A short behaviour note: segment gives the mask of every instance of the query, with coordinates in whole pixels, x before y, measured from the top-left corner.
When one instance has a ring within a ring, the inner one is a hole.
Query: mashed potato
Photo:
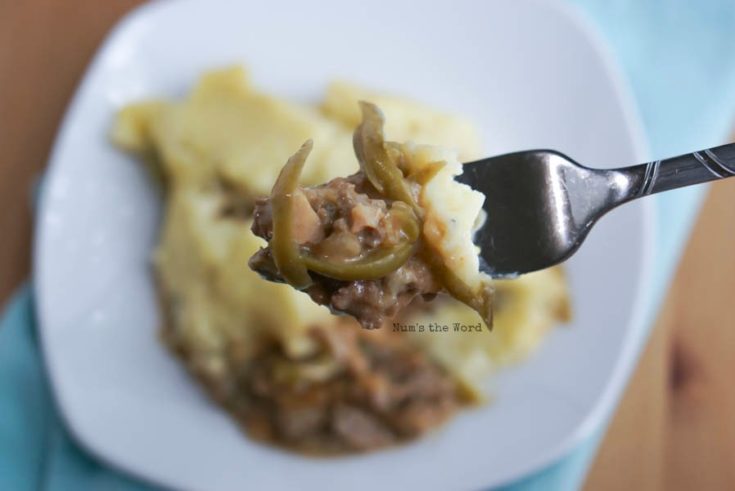
[[[437,162],[444,164],[434,177],[420,188],[419,203],[425,213],[423,233],[427,240],[435,245],[447,267],[466,283],[472,287],[478,287],[480,282],[489,281],[488,277],[480,273],[478,251],[473,242],[474,233],[484,220],[483,204],[485,196],[466,185],[455,181],[454,177],[462,173],[462,165],[457,151],[441,147],[408,143],[403,145],[404,152],[411,157],[407,160],[410,172],[417,172]]]
[[[250,232],[253,199],[268,194],[284,162],[306,139],[314,139],[314,148],[301,180],[309,186],[358,171],[352,148],[352,132],[359,118],[357,99],[367,99],[379,104],[387,116],[386,137],[391,140],[427,143],[433,146],[407,145],[416,162],[443,161],[448,163],[424,190],[421,199],[434,216],[443,254],[454,271],[468,281],[477,281],[477,254],[467,248],[482,204],[483,196],[454,182],[453,176],[461,171],[461,162],[480,156],[477,132],[469,122],[402,99],[375,94],[345,83],[331,84],[322,104],[315,106],[286,102],[255,90],[240,67],[205,74],[189,96],[179,102],[151,101],[136,103],[121,109],[112,133],[114,143],[151,161],[163,176],[167,195],[165,217],[159,244],[153,258],[162,300],[168,319],[168,332],[187,353],[188,361],[205,380],[222,378],[227,365],[224,360],[234,349],[244,358],[257,349],[258,339],[266,333],[277,338],[292,356],[306,356],[315,348],[307,333],[311,326],[334,326],[337,322],[327,309],[312,302],[307,295],[288,286],[266,282],[248,268],[247,260],[264,242]],[[558,269],[535,273],[512,281],[495,283],[499,297],[493,333],[454,331],[454,325],[475,326],[480,322],[476,312],[450,299],[431,309],[413,314],[396,325],[467,387],[478,393],[486,374],[496,366],[522,358],[532,351],[548,328],[567,316],[567,294],[564,278]],[[400,327],[434,323],[448,325],[449,332],[438,334]],[[447,186],[461,186],[447,193]]]

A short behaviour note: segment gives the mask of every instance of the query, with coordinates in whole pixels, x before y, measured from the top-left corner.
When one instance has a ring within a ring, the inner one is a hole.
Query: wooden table
[[[694,230],[650,341],[604,441],[587,481],[589,490],[645,489],[650,490],[735,490],[735,349],[735,179],[713,184]]]
[[[735,295],[735,180],[714,184],[651,339],[600,450],[586,483],[589,490],[643,489],[648,490],[735,489],[735,389],[730,381],[735,369]],[[139,0],[118,0],[102,2],[91,0],[38,0],[22,2],[0,0],[0,195],[0,301],[4,301],[12,291],[28,275],[31,222],[29,189],[45,164],[59,120],[87,62],[111,25]]]

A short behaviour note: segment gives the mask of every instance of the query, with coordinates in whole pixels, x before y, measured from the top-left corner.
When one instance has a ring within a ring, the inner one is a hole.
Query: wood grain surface
[[[141,1],[123,0],[102,1],[88,0],[0,0],[0,305],[18,283],[27,277],[29,268],[31,227],[31,195],[32,185],[45,165],[58,126],[67,104],[91,57],[111,26],[128,10]]]
[[[735,489],[735,389],[730,379],[735,369],[735,295],[735,180],[714,185],[646,350],[606,436],[586,482],[587,490],[717,490]],[[24,1],[0,0],[0,304],[28,274],[31,230],[30,187],[45,165],[60,117],[95,48],[115,21],[140,0],[40,0]]]
[[[712,186],[664,305],[654,332],[604,441],[587,481],[587,488],[591,490],[643,489],[650,490],[735,490],[735,334],[735,179],[716,183]]]

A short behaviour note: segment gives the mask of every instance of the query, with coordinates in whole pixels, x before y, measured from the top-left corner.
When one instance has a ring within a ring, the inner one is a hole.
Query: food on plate
[[[350,316],[336,316],[290,285],[265,281],[248,267],[248,260],[268,243],[252,232],[255,209],[269,196],[285,161],[309,138],[315,142],[299,179],[304,189],[359,172],[352,145],[352,135],[361,118],[358,100],[375,102],[385,113],[385,136],[389,141],[416,142],[454,149],[457,155],[416,144],[402,145],[418,163],[441,159],[453,170],[458,162],[480,157],[479,139],[471,123],[401,98],[382,95],[342,82],[331,84],[322,103],[315,105],[291,103],[257,91],[241,67],[206,73],[189,95],[178,101],[155,100],[136,102],[121,109],[112,130],[113,143],[144,160],[161,186],[164,212],[159,241],[153,254],[153,270],[163,315],[162,337],[214,400],[227,409],[252,437],[304,453],[328,455],[372,450],[416,438],[446,421],[460,408],[484,399],[488,377],[494,370],[530,355],[550,327],[568,317],[568,294],[563,272],[557,268],[530,274],[516,280],[495,281],[493,332],[488,333],[478,312],[445,294],[428,303],[418,296],[381,329],[365,330]],[[400,204],[393,217],[401,223],[410,214]]]
[[[279,175],[269,197],[255,202],[253,232],[269,242],[250,261],[251,267],[269,280],[284,282],[309,294],[317,303],[329,306],[333,312],[353,315],[365,328],[380,328],[419,295],[426,300],[444,292],[478,312],[488,327],[492,321],[492,288],[489,276],[480,273],[477,249],[471,240],[483,217],[483,195],[453,179],[463,171],[455,152],[435,147],[385,142],[383,134],[383,115],[375,105],[361,101],[363,117],[352,138],[361,170],[345,178],[339,177],[319,186],[299,187],[299,178],[313,144],[309,141],[290,159]]]

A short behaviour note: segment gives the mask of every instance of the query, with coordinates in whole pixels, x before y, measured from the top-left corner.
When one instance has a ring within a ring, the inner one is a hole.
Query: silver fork
[[[735,176],[735,143],[671,158],[613,170],[590,169],[581,165],[559,152],[547,150],[526,151],[499,156],[465,164],[463,174],[456,179],[485,194],[486,222],[477,233],[476,242],[480,247],[485,271],[495,277],[509,277],[545,268],[566,260],[578,249],[597,220],[610,210],[624,203],[652,194],[677,188]]]

